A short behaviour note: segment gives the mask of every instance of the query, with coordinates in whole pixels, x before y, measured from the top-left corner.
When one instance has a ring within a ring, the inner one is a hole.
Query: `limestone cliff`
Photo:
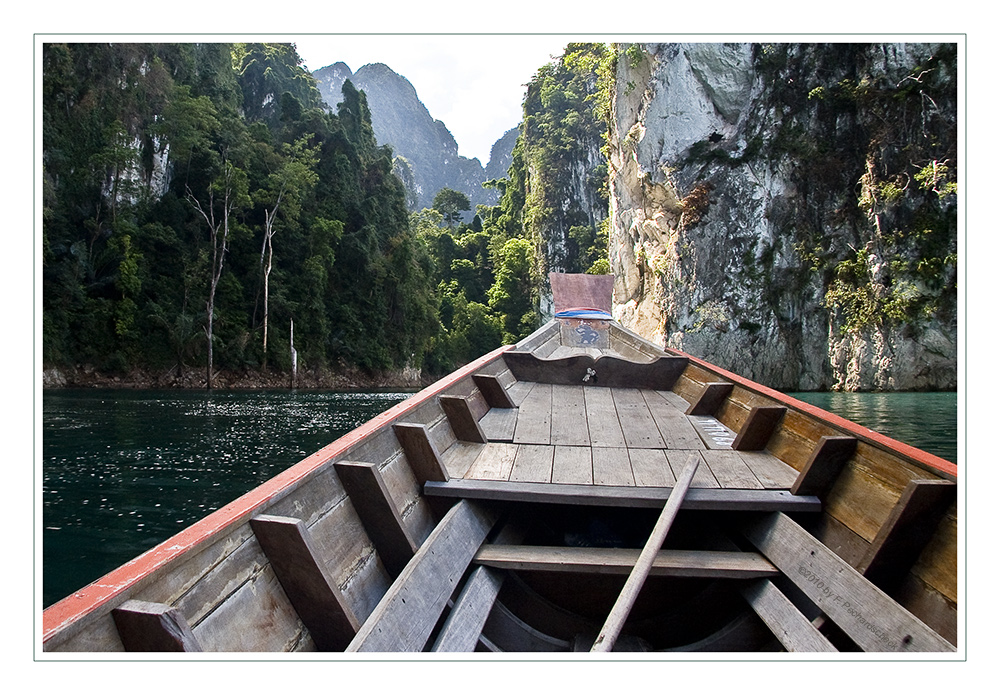
[[[784,389],[951,389],[957,386],[957,47],[949,44],[716,44],[646,44],[619,47],[609,129],[610,265],[615,277],[615,315],[633,330],[771,386]]]
[[[491,205],[497,203],[497,192],[482,188],[482,183],[490,177],[492,162],[485,167],[477,158],[469,159],[458,154],[458,145],[445,123],[433,118],[418,96],[416,89],[407,79],[381,63],[364,65],[355,73],[342,61],[313,72],[324,101],[333,109],[341,99],[341,90],[345,81],[350,79],[356,88],[365,91],[372,114],[372,125],[379,145],[391,145],[396,156],[395,170],[408,190],[408,207],[412,210],[431,207],[435,194],[445,187],[460,191],[469,197],[473,213],[477,204]],[[516,133],[513,138],[506,133],[494,147],[492,157],[509,160]]]

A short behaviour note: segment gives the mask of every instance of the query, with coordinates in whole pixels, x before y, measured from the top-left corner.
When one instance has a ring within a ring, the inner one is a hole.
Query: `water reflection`
[[[136,556],[246,492],[407,397],[408,393],[236,392],[119,391],[69,390],[46,392],[43,397],[43,603],[50,604]]]
[[[957,394],[953,392],[945,393],[895,393],[808,392],[788,394],[798,399],[819,407],[878,432],[951,461],[957,462],[958,426],[957,419]]]

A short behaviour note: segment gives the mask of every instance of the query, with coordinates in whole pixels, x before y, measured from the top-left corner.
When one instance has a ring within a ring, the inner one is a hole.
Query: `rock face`
[[[485,168],[476,158],[470,159],[459,155],[456,141],[444,123],[433,118],[419,98],[413,84],[381,63],[365,65],[355,73],[342,61],[313,72],[325,102],[333,109],[342,99],[341,90],[345,81],[350,79],[356,88],[365,92],[372,115],[372,125],[378,144],[391,146],[397,159],[396,171],[410,191],[408,203],[411,210],[431,207],[435,194],[444,187],[460,191],[469,197],[474,212],[476,204],[495,205],[498,199],[496,190],[483,189],[481,184],[488,179],[506,176],[506,167],[500,174],[491,176],[486,172],[498,168],[491,163]],[[509,161],[516,134],[513,138],[505,134],[494,147],[491,158]]]
[[[610,265],[615,277],[615,318],[645,336],[773,387],[790,390],[956,389],[957,385],[957,158],[955,45],[917,44],[649,44],[627,48],[618,61],[609,137]]]

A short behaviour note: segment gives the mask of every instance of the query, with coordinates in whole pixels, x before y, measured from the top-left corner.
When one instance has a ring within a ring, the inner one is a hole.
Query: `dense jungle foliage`
[[[89,366],[106,372],[201,367],[211,372],[291,369],[290,330],[300,371],[357,368],[373,373],[412,367],[440,374],[501,344],[524,336],[537,327],[538,249],[523,221],[527,173],[521,145],[507,179],[490,182],[504,193],[499,206],[479,209],[471,224],[455,224],[463,195],[446,191],[436,208],[407,215],[403,186],[392,170],[392,149],[376,144],[365,94],[346,82],[341,103],[328,110],[291,44],[92,44],[46,44],[43,55],[43,358],[46,366]],[[584,254],[595,245],[590,233]]]

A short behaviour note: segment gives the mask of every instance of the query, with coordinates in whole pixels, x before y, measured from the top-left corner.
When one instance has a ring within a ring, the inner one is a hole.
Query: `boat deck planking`
[[[653,390],[513,382],[508,389],[523,392],[518,408],[492,408],[483,415],[483,429],[489,441],[484,444],[461,443],[461,448],[446,453],[446,464],[453,477],[480,480],[651,487],[671,487],[691,455],[700,456],[701,462],[692,487],[736,489],[790,489],[799,472],[767,451],[733,451],[729,446],[737,434],[711,416],[688,416],[683,412],[688,403]]]

